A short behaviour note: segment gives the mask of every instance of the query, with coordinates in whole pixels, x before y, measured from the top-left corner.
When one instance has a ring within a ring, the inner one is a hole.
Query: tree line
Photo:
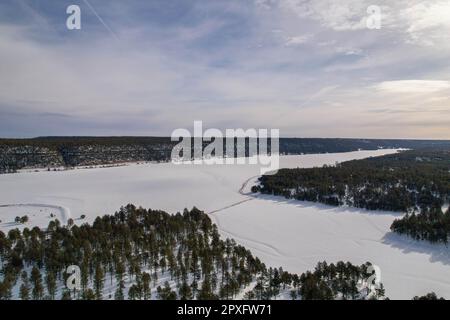
[[[440,242],[441,243],[448,244],[448,240],[450,236],[450,206],[445,212],[439,207],[423,208],[421,212],[417,214],[416,213],[406,214],[403,218],[394,220],[391,226],[391,230],[400,234],[405,234],[417,240],[427,240],[434,243]]]

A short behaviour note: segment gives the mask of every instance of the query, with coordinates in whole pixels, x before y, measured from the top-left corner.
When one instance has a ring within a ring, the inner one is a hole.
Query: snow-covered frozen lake
[[[267,264],[276,267],[281,266],[286,270],[299,273],[313,268],[318,261],[335,262],[339,260],[347,260],[357,264],[369,261],[379,266],[387,297],[408,299],[431,291],[450,299],[450,248],[417,242],[391,234],[388,227],[399,214],[387,212],[371,212],[359,209],[337,208],[297,201],[288,201],[278,197],[260,196],[255,197],[246,194],[259,172],[259,167],[250,165],[193,165],[164,163],[160,164],[130,164],[122,167],[71,170],[55,172],[25,172],[16,174],[0,175],[0,229],[4,232],[23,225],[14,223],[14,216],[28,215],[31,219],[25,226],[37,225],[44,228],[52,218],[50,214],[64,222],[70,217],[77,223],[93,221],[96,216],[114,213],[120,206],[130,203],[140,206],[174,212],[195,206],[209,213],[223,235],[230,237],[249,248]],[[282,156],[280,164],[282,168],[310,167],[396,152],[395,150],[380,150],[343,153],[294,156]],[[87,215],[84,220],[79,219],[81,215]]]

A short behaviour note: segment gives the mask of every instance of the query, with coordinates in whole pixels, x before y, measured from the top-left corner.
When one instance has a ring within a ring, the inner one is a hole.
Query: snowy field
[[[5,232],[11,229],[37,226],[46,227],[50,220],[57,218],[64,223],[71,217],[77,223],[92,222],[96,216],[114,213],[120,206],[130,203],[140,206],[174,212],[195,206],[208,212],[224,236],[230,237],[249,248],[269,266],[281,266],[286,270],[299,273],[313,268],[318,261],[336,262],[343,259],[358,264],[369,261],[379,266],[387,297],[408,299],[431,291],[450,299],[450,250],[445,247],[416,242],[389,233],[389,226],[398,214],[386,212],[371,212],[358,209],[338,208],[265,196],[251,196],[248,191],[259,172],[259,167],[250,165],[223,166],[193,165],[164,163],[160,164],[131,164],[124,166],[108,168],[80,169],[52,172],[25,172],[0,176],[0,229]],[[391,153],[396,150],[380,150],[343,153],[281,157],[281,167],[287,168],[320,166],[348,160]],[[25,224],[14,223],[14,217],[26,215],[31,219]]]

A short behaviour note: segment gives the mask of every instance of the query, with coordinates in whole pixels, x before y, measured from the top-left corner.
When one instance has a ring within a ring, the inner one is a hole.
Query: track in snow
[[[286,255],[275,247],[267,243],[257,240],[252,239],[245,237],[240,236],[228,230],[224,230],[217,215],[215,214],[249,201],[252,201],[258,197],[255,195],[250,195],[250,192],[244,192],[245,189],[250,181],[260,176],[252,176],[243,182],[243,183],[238,191],[238,193],[246,197],[246,199],[239,201],[218,209],[211,211],[207,213],[214,221],[218,228],[220,232],[224,233],[237,240],[242,240],[246,242],[251,242],[257,246],[249,245],[248,246],[257,251],[262,251],[267,254],[278,257]],[[257,247],[263,247],[267,250],[262,250]]]
[[[45,208],[49,208],[58,210],[60,212],[62,221],[60,221],[64,224],[67,224],[68,220],[69,219],[71,215],[70,213],[70,209],[66,207],[54,205],[44,204],[37,204],[33,203],[29,204],[25,203],[23,204],[8,204],[0,205],[0,208],[17,207],[28,207]]]

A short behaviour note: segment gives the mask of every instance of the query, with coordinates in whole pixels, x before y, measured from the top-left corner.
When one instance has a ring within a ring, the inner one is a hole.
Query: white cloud
[[[291,37],[287,37],[285,44],[287,46],[295,46],[303,44],[307,42],[313,37],[311,34],[306,34],[308,35],[302,35]]]
[[[396,81],[385,81],[378,84],[374,86],[375,89],[386,92],[395,93],[434,93],[440,91],[445,90],[450,88],[450,81],[432,80],[398,80]]]
[[[363,50],[359,48],[343,47],[338,46],[337,48],[336,46],[336,52],[341,53],[342,53],[345,55],[350,56],[354,55],[355,56],[362,56],[363,54]]]
[[[339,1],[329,0],[304,1],[300,0],[281,0],[280,5],[286,9],[295,12],[300,17],[307,17],[319,21],[322,25],[335,30],[354,30],[366,28],[366,12],[368,5],[359,0],[343,0]]]
[[[412,43],[431,46],[444,43],[450,41],[450,0],[440,1],[432,0],[434,1],[424,1],[411,5],[400,11],[398,17],[404,20],[407,28],[406,30],[409,35],[408,41]]]
[[[367,29],[366,22],[369,15],[366,11],[370,5],[378,5],[381,10],[381,29],[373,32],[386,33],[394,32],[403,38],[402,40],[407,43],[422,46],[450,46],[450,0],[380,0],[376,1],[368,0],[315,0],[311,1],[297,0],[277,0],[279,7],[287,11],[296,14],[299,19],[308,19],[319,22],[321,26],[336,31],[355,31]]]

